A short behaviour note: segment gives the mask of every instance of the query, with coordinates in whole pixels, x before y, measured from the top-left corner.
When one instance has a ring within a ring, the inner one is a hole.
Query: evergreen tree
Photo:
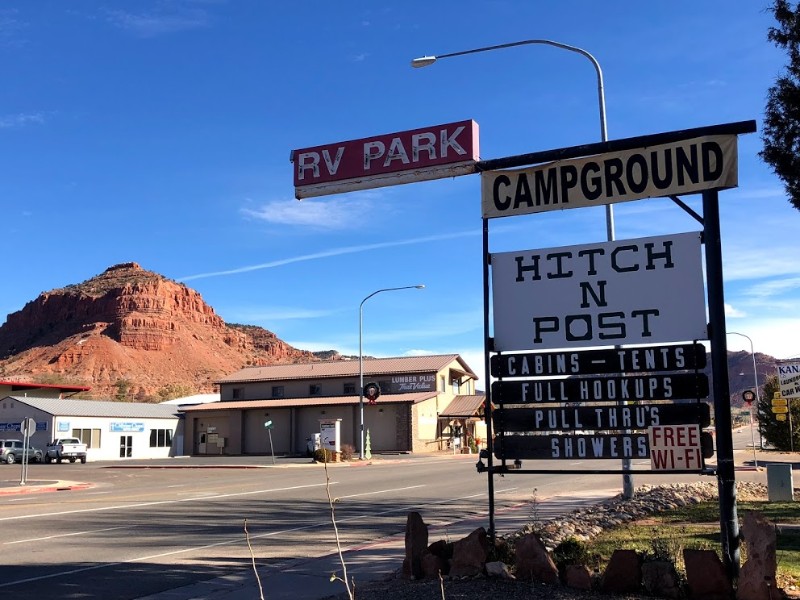
[[[760,154],[761,158],[768,164],[783,182],[790,201],[794,207],[800,210],[800,4],[793,7],[788,0],[774,0],[771,10],[778,24],[768,30],[768,39],[788,53],[789,61],[783,74],[777,78],[774,85],[769,88],[765,113],[763,137],[764,147]]]
[[[777,416],[772,410],[772,400],[775,392],[779,392],[780,388],[777,376],[773,375],[768,378],[762,389],[758,409],[759,430],[765,442],[769,444],[779,451],[790,451],[792,447],[796,450],[800,448],[800,403],[796,400],[788,400],[789,414],[783,415],[787,420],[778,420]],[[790,439],[790,426],[794,437]]]

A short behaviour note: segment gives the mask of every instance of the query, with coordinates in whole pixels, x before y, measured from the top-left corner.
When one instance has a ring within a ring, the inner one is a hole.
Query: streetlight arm
[[[454,57],[502,49],[535,44],[548,45],[580,54],[590,60],[596,72],[597,78],[598,99],[600,114],[601,140],[607,142],[606,110],[605,106],[603,74],[599,63],[593,55],[582,48],[547,39],[530,39],[514,42],[444,54],[436,56],[424,56],[411,61],[411,65],[416,68],[428,66],[434,63],[439,59]]]

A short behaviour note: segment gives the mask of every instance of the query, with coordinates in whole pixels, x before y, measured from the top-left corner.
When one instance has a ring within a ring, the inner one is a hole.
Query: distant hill
[[[249,325],[226,324],[195,290],[130,262],[110,267],[103,273],[84,282],[43,293],[20,310],[9,315],[0,329],[0,379],[92,386],[89,397],[147,401],[158,401],[176,393],[194,394],[213,391],[213,381],[247,365],[265,365],[341,358],[334,350],[319,354],[294,348],[266,329]]]
[[[158,401],[173,397],[214,391],[214,381],[245,366],[358,358],[342,356],[336,351],[311,352],[294,348],[266,329],[252,325],[226,324],[195,290],[131,263],[123,263],[109,268],[103,273],[84,282],[43,293],[20,310],[9,315],[0,329],[0,379],[91,386],[92,391],[84,396],[95,398],[146,401]],[[732,406],[742,406],[741,391],[753,388],[753,361],[750,352],[729,352],[728,363]],[[776,358],[756,352],[758,379],[761,385],[776,372]]]

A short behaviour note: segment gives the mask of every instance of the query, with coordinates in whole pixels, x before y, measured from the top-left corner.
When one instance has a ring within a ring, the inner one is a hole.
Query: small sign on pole
[[[273,420],[268,420],[263,424],[268,433],[270,448],[272,459],[272,463],[275,464],[275,458],[273,444],[271,435],[271,431],[274,427]]]

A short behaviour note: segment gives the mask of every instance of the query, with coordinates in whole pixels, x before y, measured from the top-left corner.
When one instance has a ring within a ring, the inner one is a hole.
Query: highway
[[[270,457],[241,457],[216,460],[185,458],[151,462],[29,465],[28,481],[63,480],[92,483],[87,489],[35,494],[0,495],[0,554],[0,595],[45,599],[94,598],[135,599],[252,567],[252,560],[279,572],[284,564],[337,552],[328,494],[334,499],[340,546],[352,549],[404,531],[408,511],[419,511],[427,524],[445,533],[460,521],[476,520],[487,526],[487,477],[476,473],[474,455],[433,457],[381,458],[367,465],[331,465],[327,470],[304,459],[278,459],[273,467]],[[519,509],[536,497],[541,519],[572,509],[576,500],[610,498],[622,488],[620,475],[527,475],[495,477],[498,534],[513,530],[530,516],[530,508]],[[634,475],[635,484],[706,480],[709,476]],[[737,465],[748,459],[744,446],[749,440],[749,430],[736,431]],[[0,465],[1,479],[13,479],[18,466]],[[562,468],[596,468],[598,460],[572,463]],[[183,468],[129,468],[142,465]]]

